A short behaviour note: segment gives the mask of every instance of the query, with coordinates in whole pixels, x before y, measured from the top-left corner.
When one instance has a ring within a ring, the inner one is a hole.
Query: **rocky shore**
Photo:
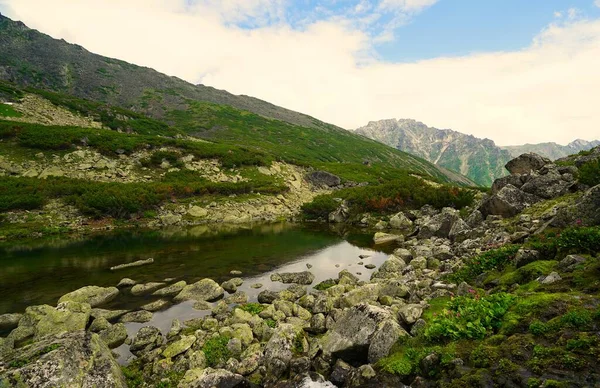
[[[31,306],[22,314],[0,315],[0,330],[9,334],[0,340],[0,386],[86,386],[125,387],[134,380],[138,386],[219,387],[302,387],[317,382],[322,386],[369,387],[435,386],[435,374],[399,375],[388,371],[379,363],[391,354],[399,342],[420,336],[429,322],[425,314],[433,300],[446,297],[468,295],[487,280],[480,277],[462,281],[449,280],[471,259],[491,249],[510,244],[520,244],[550,228],[572,225],[600,225],[600,186],[586,187],[578,183],[573,169],[557,166],[535,155],[525,155],[510,163],[511,176],[497,180],[490,194],[465,213],[449,208],[438,210],[426,206],[419,210],[398,213],[375,223],[374,243],[393,244],[393,252],[366,282],[345,269],[337,277],[316,284],[310,271],[273,274],[270,280],[291,285],[282,291],[262,290],[255,301],[237,289],[244,281],[240,273],[232,273],[230,279],[220,284],[209,278],[191,284],[175,279],[138,285],[134,279],[124,279],[114,287],[88,286],[65,295],[58,300],[56,306]],[[195,309],[207,312],[204,317],[183,321],[174,320],[168,333],[146,325],[130,336],[124,324],[132,322],[143,323],[150,321],[154,313],[178,303],[192,303]],[[161,298],[135,311],[104,310],[105,305],[125,293],[136,295],[153,295]],[[541,252],[521,247],[514,258],[516,269],[543,259]],[[120,368],[110,350],[124,345],[136,357],[126,368]],[[458,379],[470,371],[461,366],[467,361],[457,357],[444,361],[444,369]],[[545,287],[561,281],[561,273],[555,271],[530,280]],[[431,371],[443,364],[434,352],[422,361],[421,371]],[[563,259],[557,267],[564,271],[588,259],[573,255]]]

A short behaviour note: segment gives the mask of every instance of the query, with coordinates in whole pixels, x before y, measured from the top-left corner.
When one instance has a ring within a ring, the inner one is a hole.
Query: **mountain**
[[[291,111],[248,96],[238,96],[203,85],[194,85],[177,78],[168,76],[151,69],[94,54],[77,45],[58,40],[0,15],[0,80],[5,80],[38,94],[44,94],[43,90],[57,92],[42,97],[66,106],[78,114],[98,114],[99,108],[88,109],[89,100],[108,106],[118,107],[153,118],[170,128],[167,134],[177,132],[214,142],[247,149],[267,155],[272,159],[303,165],[332,172],[345,180],[375,182],[387,179],[400,172],[419,174],[441,182],[454,182],[465,185],[473,184],[470,180],[455,173],[443,170],[420,158],[398,151],[303,114]],[[67,96],[75,96],[88,101],[70,104]],[[116,124],[108,127],[123,129]],[[124,125],[125,129],[141,133]],[[119,115],[110,118],[113,123]]]
[[[451,130],[442,130],[430,127],[418,121],[406,119],[390,119],[370,122],[366,126],[358,128],[355,132],[366,137],[376,140],[401,150],[423,158],[444,168],[458,172],[466,176],[478,184],[484,186],[490,186],[494,180],[506,175],[505,164],[513,158],[510,153],[497,147],[493,141],[488,139],[479,139],[475,137]]]
[[[536,144],[529,144],[513,146],[502,146],[501,148],[510,152],[513,157],[517,157],[522,154],[534,152],[554,160],[566,157],[570,155],[578,153],[581,151],[586,151],[600,145],[600,140],[589,141],[578,139],[566,145],[562,145],[552,142]]]

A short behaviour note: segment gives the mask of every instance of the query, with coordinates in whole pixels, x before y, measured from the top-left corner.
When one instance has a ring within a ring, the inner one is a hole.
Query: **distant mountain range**
[[[594,141],[576,140],[565,147],[555,143],[529,144],[519,146],[499,147],[491,139],[482,139],[455,131],[447,129],[442,130],[428,126],[415,120],[407,119],[389,119],[387,120],[373,121],[355,131],[359,134],[423,158],[444,168],[458,172],[483,186],[490,186],[494,180],[508,174],[504,167],[509,160],[524,153],[534,152],[552,159],[556,159],[600,145],[600,141]]]
[[[566,157],[573,154],[599,146],[600,142],[599,140],[589,141],[578,139],[566,145],[560,145],[554,142],[535,144],[529,144],[513,146],[503,146],[502,148],[510,152],[512,156],[516,157],[524,153],[530,152],[534,152],[547,157],[553,160]]]

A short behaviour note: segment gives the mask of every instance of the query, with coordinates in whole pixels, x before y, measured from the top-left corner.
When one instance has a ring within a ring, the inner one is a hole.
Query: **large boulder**
[[[426,223],[422,225],[419,231],[418,238],[425,239],[435,237],[448,238],[450,232],[455,222],[460,219],[458,210],[450,208],[444,208],[441,213],[430,218]]]
[[[57,303],[61,303],[67,301],[71,301],[88,304],[92,307],[96,307],[107,303],[115,299],[119,293],[119,290],[115,287],[86,286],[62,296]]]
[[[389,225],[391,228],[396,229],[408,229],[412,228],[413,224],[413,223],[404,213],[400,212],[390,218]]]
[[[267,343],[264,350],[263,362],[267,367],[269,375],[275,378],[279,377],[285,373],[289,367],[290,362],[295,354],[303,352],[308,345],[304,337],[302,327],[297,326],[290,324],[280,324],[275,330],[272,336]]]
[[[384,326],[384,322],[390,320],[394,320],[390,312],[382,308],[365,304],[359,304],[343,312],[332,327],[323,337],[320,342],[324,355],[342,359],[348,362],[357,362],[362,363],[368,360],[370,344],[372,340],[377,332]],[[373,353],[381,354],[382,352],[374,348]],[[381,347],[380,342],[376,346]]]
[[[540,198],[528,193],[522,191],[514,186],[509,184],[502,188],[499,192],[485,200],[479,208],[479,210],[485,218],[489,215],[499,215],[503,217],[512,217],[518,214],[526,208],[540,201]]]
[[[90,387],[127,388],[125,379],[118,364],[113,357],[110,350],[97,334],[81,331],[46,338],[21,349],[11,359],[3,360],[8,367],[0,372],[0,387],[37,387],[41,388],[60,387]]]
[[[371,279],[383,279],[396,278],[401,277],[401,272],[406,266],[404,260],[392,254],[388,258],[380,267],[377,271],[372,274]]]
[[[575,204],[561,208],[558,212],[556,216],[552,221],[552,226],[561,227],[565,227],[571,225],[576,225],[591,226],[600,225],[600,185],[597,185],[588,190]]]
[[[296,283],[294,284],[308,285],[312,284],[315,278],[314,274],[308,271],[302,271],[304,272],[288,273],[276,273],[271,275],[271,280],[275,282],[279,281],[285,284]]]
[[[63,333],[73,332],[85,329],[89,320],[91,312],[89,304],[67,301],[58,304],[57,308],[47,305],[31,306],[26,309],[25,313],[19,322],[19,326],[8,336],[19,341],[32,335],[35,342],[47,336],[56,335]]]
[[[551,163],[551,160],[534,153],[526,153],[508,162],[505,167],[511,174],[527,174],[531,172],[536,171],[540,169],[547,164]]]
[[[165,340],[161,332],[158,328],[151,326],[147,326],[141,328],[136,335],[133,340],[130,346],[130,351],[135,355],[139,356],[154,349],[161,347],[165,342]]]
[[[0,315],[0,331],[6,331],[11,330],[17,327],[20,320],[22,316],[22,314],[2,314],[4,315]]]
[[[185,286],[181,291],[173,300],[177,302],[180,302],[188,300],[203,301],[213,301],[223,297],[224,293],[224,289],[212,279],[203,279],[195,283]]]
[[[555,169],[553,169],[542,175],[532,175],[521,188],[522,191],[545,199],[552,199],[563,195],[569,192],[571,188],[575,186],[575,183],[572,177],[570,179],[566,179]]]
[[[306,177],[307,181],[317,187],[326,187],[324,188],[340,186],[342,180],[337,176],[328,172],[322,171],[316,171],[309,173]]]
[[[349,209],[347,205],[345,203],[341,203],[339,207],[328,215],[328,221],[331,223],[343,223],[348,219],[350,212],[349,214]]]
[[[369,363],[375,363],[381,359],[388,356],[393,345],[397,342],[400,337],[410,336],[397,322],[391,319],[389,319],[380,323],[370,341],[368,352],[368,359]]]
[[[509,175],[504,177],[499,178],[494,181],[491,188],[491,194],[495,194],[499,191],[504,187],[509,184],[519,188],[524,184],[522,175]]]

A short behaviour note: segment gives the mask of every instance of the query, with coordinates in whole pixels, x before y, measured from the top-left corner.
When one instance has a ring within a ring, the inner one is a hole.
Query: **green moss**
[[[8,118],[15,117],[22,117],[23,115],[19,112],[9,105],[4,104],[0,102],[0,117],[10,117]]]
[[[258,303],[248,303],[238,306],[241,310],[251,313],[253,315],[257,315],[264,310],[265,307],[262,304]]]
[[[227,347],[230,338],[222,335],[217,337],[212,338],[207,341],[202,348],[206,358],[207,364],[210,367],[215,367],[225,362],[229,359],[231,355]]]
[[[321,282],[314,286],[314,289],[322,291],[326,290],[336,285],[337,285],[337,281],[334,279],[328,279]]]
[[[519,283],[520,284],[527,283],[541,276],[550,274],[556,267],[558,263],[557,261],[535,261],[515,270],[514,267],[509,267],[504,274],[500,276],[499,281],[500,285],[508,286]]]
[[[277,326],[277,322],[274,320],[270,318],[269,318],[265,320],[265,322],[269,327],[274,328]]]

